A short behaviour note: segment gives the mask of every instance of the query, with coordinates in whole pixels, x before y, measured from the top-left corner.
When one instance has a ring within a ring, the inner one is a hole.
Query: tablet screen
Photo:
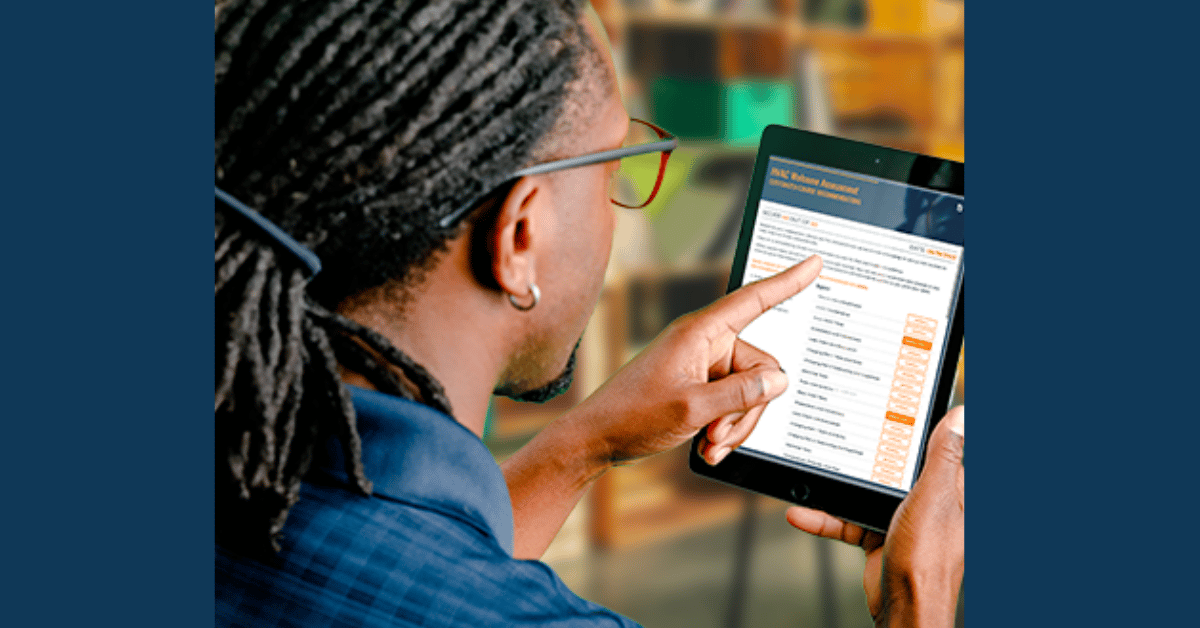
[[[927,426],[963,270],[963,196],[772,155],[769,160],[746,259],[743,284],[774,274],[816,253],[825,260],[821,276],[805,291],[764,314],[744,330],[740,337],[775,356],[791,381],[788,391],[768,406],[755,429],[738,451],[868,485],[881,491],[902,495],[911,488]]]

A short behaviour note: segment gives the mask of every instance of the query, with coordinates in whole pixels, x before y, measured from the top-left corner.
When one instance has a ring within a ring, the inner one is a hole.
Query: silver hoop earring
[[[530,282],[529,287],[529,291],[532,298],[532,302],[526,306],[518,303],[513,294],[509,293],[508,295],[508,299],[513,307],[520,311],[528,311],[534,308],[540,300],[541,295],[540,290],[536,284]]]

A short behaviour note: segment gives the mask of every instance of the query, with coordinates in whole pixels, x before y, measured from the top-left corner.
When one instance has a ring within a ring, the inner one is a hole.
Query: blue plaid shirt
[[[352,388],[362,442],[365,474],[374,481],[374,496],[364,498],[348,489],[338,446],[325,450],[318,469],[303,485],[300,501],[292,509],[285,526],[282,551],[265,564],[216,548],[216,626],[256,628],[283,627],[469,626],[475,628],[530,625],[560,627],[633,626],[631,621],[574,595],[544,562],[513,559],[513,518],[505,478],[481,440],[455,420],[426,406],[371,391]]]

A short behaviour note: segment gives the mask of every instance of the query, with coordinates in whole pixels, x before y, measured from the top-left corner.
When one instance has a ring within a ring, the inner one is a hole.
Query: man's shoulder
[[[575,596],[544,563],[513,559],[490,534],[469,520],[427,505],[359,495],[338,487],[305,484],[303,496],[287,519],[280,554],[264,562],[217,550],[217,625],[291,626],[328,625],[384,626],[405,625],[443,626],[551,625],[623,625],[619,616]]]
[[[507,555],[502,546],[487,527],[450,504],[424,499],[373,495],[369,497],[358,494],[344,486],[305,482],[300,500],[293,508],[284,531],[285,541],[293,541],[293,551],[337,551],[342,554],[399,552],[408,553],[445,553],[457,555],[467,552],[488,555]]]

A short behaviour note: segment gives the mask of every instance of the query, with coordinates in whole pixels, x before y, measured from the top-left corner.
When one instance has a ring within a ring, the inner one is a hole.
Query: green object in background
[[[721,128],[720,106],[721,100],[721,84],[714,80],[690,79],[671,77],[659,77],[652,82],[650,91],[651,112],[654,121],[682,139],[720,140]]]
[[[744,79],[725,81],[659,77],[650,85],[652,119],[682,139],[717,141],[733,146],[756,146],[766,125],[774,124],[795,126],[796,93],[793,85],[789,81]]]
[[[771,124],[794,126],[795,114],[795,91],[791,83],[780,81],[742,80],[729,83],[724,86],[724,102],[723,139],[727,144],[737,146],[756,146],[760,141],[764,128]]]

